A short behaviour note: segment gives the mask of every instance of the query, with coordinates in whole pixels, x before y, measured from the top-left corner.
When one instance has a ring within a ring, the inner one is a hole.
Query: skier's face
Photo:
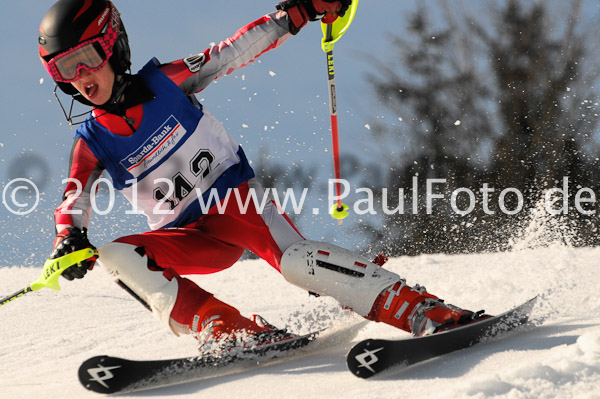
[[[71,83],[86,99],[97,105],[101,105],[107,102],[111,97],[115,75],[109,62],[99,70],[91,72],[84,68],[81,68],[79,74],[79,78]]]

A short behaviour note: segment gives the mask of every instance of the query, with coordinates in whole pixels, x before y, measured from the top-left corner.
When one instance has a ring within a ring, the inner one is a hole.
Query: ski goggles
[[[114,46],[117,38],[117,32],[109,28],[107,33],[84,42],[64,52],[57,55],[50,60],[45,62],[47,70],[53,79],[58,82],[70,83],[77,80],[81,69],[84,68],[92,73],[104,67],[112,55]]]

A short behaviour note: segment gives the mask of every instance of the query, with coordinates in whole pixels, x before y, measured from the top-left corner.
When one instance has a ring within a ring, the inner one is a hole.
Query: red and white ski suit
[[[172,268],[180,275],[212,273],[229,267],[240,258],[245,248],[252,251],[278,270],[283,251],[292,244],[303,239],[287,217],[279,211],[271,200],[262,212],[258,213],[253,203],[243,215],[236,201],[229,201],[224,212],[219,212],[214,205],[210,211],[184,225],[170,225],[163,220],[149,220],[152,229],[146,233],[119,238],[117,242],[128,243],[145,249],[147,255],[163,268]],[[192,95],[205,89],[213,80],[226,75],[253,62],[262,54],[281,45],[290,35],[285,13],[277,12],[265,16],[243,27],[231,37],[197,55],[158,66],[160,71],[180,88],[185,95]],[[68,226],[87,227],[91,210],[90,191],[93,184],[105,168],[85,139],[76,138],[72,150],[69,172],[72,181],[67,184],[62,202],[55,212],[56,230],[60,231]],[[144,119],[142,103],[126,110],[127,121],[123,117],[97,110],[93,111],[96,121],[110,132],[121,137],[134,135]],[[265,195],[255,178],[240,184],[237,188],[242,195],[252,188],[260,195]],[[152,196],[152,189],[137,189],[137,202]],[[157,168],[152,174],[160,177],[161,169]],[[164,177],[170,178],[173,171],[166,171]],[[212,131],[204,129],[201,134],[210,135]],[[77,190],[76,181],[80,182],[82,190]],[[175,212],[183,211],[175,207]]]
[[[307,290],[331,296],[370,320],[379,321],[410,331],[412,316],[426,300],[433,301],[438,299],[422,289],[408,287],[400,277],[349,251],[332,245],[305,240],[272,200],[259,212],[255,204],[264,204],[265,192],[256,180],[242,149],[226,132],[214,116],[198,103],[193,94],[204,89],[215,79],[228,74],[252,62],[265,52],[281,45],[291,34],[286,13],[280,11],[265,16],[245,26],[229,38],[199,54],[166,64],[151,60],[131,81],[132,91],[126,91],[124,104],[131,104],[122,116],[97,110],[77,130],[71,157],[69,177],[62,204],[55,211],[57,232],[69,227],[87,227],[92,206],[90,196],[93,185],[104,169],[112,176],[114,186],[139,210],[147,216],[151,230],[145,233],[123,237],[100,248],[99,261],[118,283],[143,302],[176,334],[199,332],[214,316],[227,314],[230,327],[259,332],[261,327],[242,317],[237,310],[223,303],[182,275],[213,273],[231,267],[247,248],[267,261],[291,283]],[[213,189],[222,194],[227,189],[238,189],[238,197],[245,198],[252,189],[257,202],[234,201],[216,202],[207,210],[197,203]],[[452,308],[444,308],[440,323],[463,316]],[[175,190],[169,190],[169,182],[175,182]],[[190,195],[193,190],[198,194],[196,200]],[[132,97],[141,101],[131,103]]]

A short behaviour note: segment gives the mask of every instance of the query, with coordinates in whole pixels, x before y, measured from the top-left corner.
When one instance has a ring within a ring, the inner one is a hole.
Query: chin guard
[[[89,111],[74,115],[73,112],[75,101],[87,106],[93,107],[107,111],[104,113],[112,113],[119,114],[124,112],[119,111],[123,108],[120,104],[125,92],[129,86],[131,81],[131,74],[121,75],[121,79],[115,79],[113,85],[111,97],[105,104],[100,105],[96,105],[88,100],[69,83],[57,82],[53,93],[58,102],[69,125],[78,125],[86,122]],[[58,94],[58,88],[71,97],[71,104],[68,113]],[[75,118],[83,118],[76,121]],[[92,118],[96,119],[98,116]]]

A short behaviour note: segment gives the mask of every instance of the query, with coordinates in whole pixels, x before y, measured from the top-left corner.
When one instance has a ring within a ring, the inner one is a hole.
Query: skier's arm
[[[162,66],[161,70],[178,85],[187,94],[191,94],[201,91],[217,78],[230,74],[254,61],[265,52],[278,47],[292,35],[296,34],[310,21],[320,20],[325,14],[330,13],[342,16],[351,4],[351,0],[287,0],[277,4],[278,11],[264,16],[241,28],[231,37],[207,49],[203,52]]]
[[[90,194],[92,185],[102,172],[103,168],[100,162],[94,155],[83,139],[76,138],[73,144],[69,166],[68,181],[63,195],[62,202],[56,209],[54,213],[56,230],[57,234],[70,227],[75,227],[79,229],[87,228],[91,214],[91,205]]]
[[[160,69],[187,94],[197,93],[207,87],[213,80],[229,74],[253,62],[262,54],[281,45],[290,35],[289,24],[286,12],[279,11],[264,16],[241,28],[231,37],[207,49],[202,53],[163,65]]]
[[[103,167],[84,141],[78,138],[74,142],[72,149],[69,167],[69,180],[66,186],[62,202],[54,213],[55,219],[56,235],[53,252],[50,256],[51,259],[63,256],[73,251],[85,248],[93,248],[87,237],[87,228],[91,212],[90,192],[94,182],[102,173]],[[61,274],[69,280],[83,277],[87,271],[93,268],[96,257],[92,257],[74,266],[70,267]]]

